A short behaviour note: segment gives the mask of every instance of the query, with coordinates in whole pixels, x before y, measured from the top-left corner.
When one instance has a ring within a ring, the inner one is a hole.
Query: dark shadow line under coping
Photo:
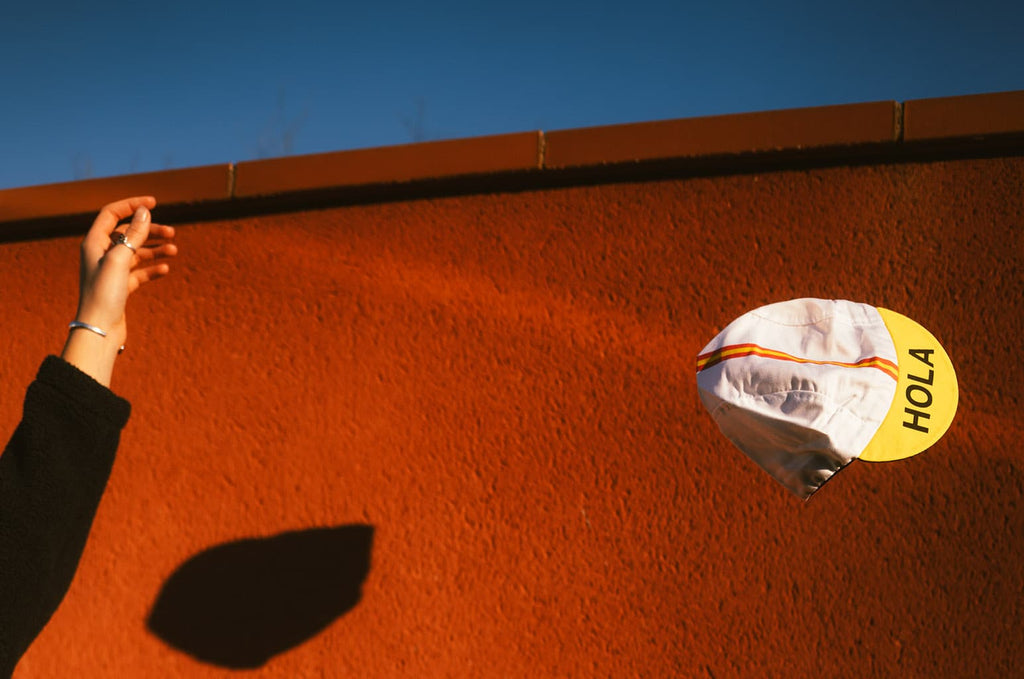
[[[979,138],[894,143],[890,142],[810,149],[763,151],[637,161],[628,161],[572,167],[519,170],[397,182],[384,182],[294,191],[277,194],[162,205],[157,216],[161,223],[188,224],[343,207],[493,194],[506,194],[651,181],[661,181],[874,165],[891,165],[1024,156],[1024,132]],[[0,223],[0,243],[53,238],[84,234],[95,216],[93,212]]]

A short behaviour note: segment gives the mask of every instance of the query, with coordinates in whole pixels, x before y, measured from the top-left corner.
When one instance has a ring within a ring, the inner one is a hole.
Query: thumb
[[[148,239],[151,221],[151,216],[149,210],[144,206],[139,206],[135,212],[132,220],[125,233],[126,238],[131,245],[137,248],[142,247]]]

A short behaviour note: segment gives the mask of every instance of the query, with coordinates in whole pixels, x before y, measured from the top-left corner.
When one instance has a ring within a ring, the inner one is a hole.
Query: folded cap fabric
[[[956,376],[948,356],[932,335],[915,322],[892,311],[850,301],[804,298],[768,305],[746,313],[728,325],[697,357],[697,380],[700,397],[726,437],[798,497],[807,498],[853,459],[882,461],[906,458],[926,449],[946,433],[957,406]]]

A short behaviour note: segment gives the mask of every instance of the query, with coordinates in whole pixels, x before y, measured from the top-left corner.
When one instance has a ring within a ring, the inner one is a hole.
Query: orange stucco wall
[[[224,561],[227,577],[252,587],[249,615],[304,616],[309,599],[289,611],[269,590],[317,577],[315,598],[361,584],[361,600],[306,639],[272,657],[249,676],[284,677],[627,677],[970,677],[1013,676],[1023,663],[1024,487],[1020,418],[1024,156],[787,169],[409,200],[179,224],[180,259],[172,276],[130,300],[128,352],[120,359],[113,388],[133,402],[133,413],[83,561],[68,598],[17,670],[17,677],[232,677],[236,670],[175,649],[146,623],[161,591],[179,568],[210,548],[312,528],[372,526],[368,572],[344,583],[304,572],[302,562],[249,580],[246,555]],[[921,322],[943,342],[959,371],[961,409],[947,436],[924,455],[888,465],[855,462],[805,504],[790,495],[725,441],[701,406],[695,389],[694,356],[725,323],[754,306],[800,296],[847,298],[892,308]],[[0,308],[8,349],[0,358],[2,421],[14,429],[22,392],[45,353],[58,351],[75,302],[77,237],[0,244]],[[204,625],[185,609],[177,623]]]

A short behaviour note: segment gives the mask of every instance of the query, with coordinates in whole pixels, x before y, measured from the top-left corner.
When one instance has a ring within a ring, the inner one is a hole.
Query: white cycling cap
[[[697,380],[700,397],[726,437],[789,490],[806,499],[852,460],[888,461],[906,458],[927,449],[946,432],[955,414],[958,397],[956,377],[950,359],[934,337],[914,321],[892,311],[850,301],[804,298],[768,305],[746,313],[728,325],[697,357]]]

